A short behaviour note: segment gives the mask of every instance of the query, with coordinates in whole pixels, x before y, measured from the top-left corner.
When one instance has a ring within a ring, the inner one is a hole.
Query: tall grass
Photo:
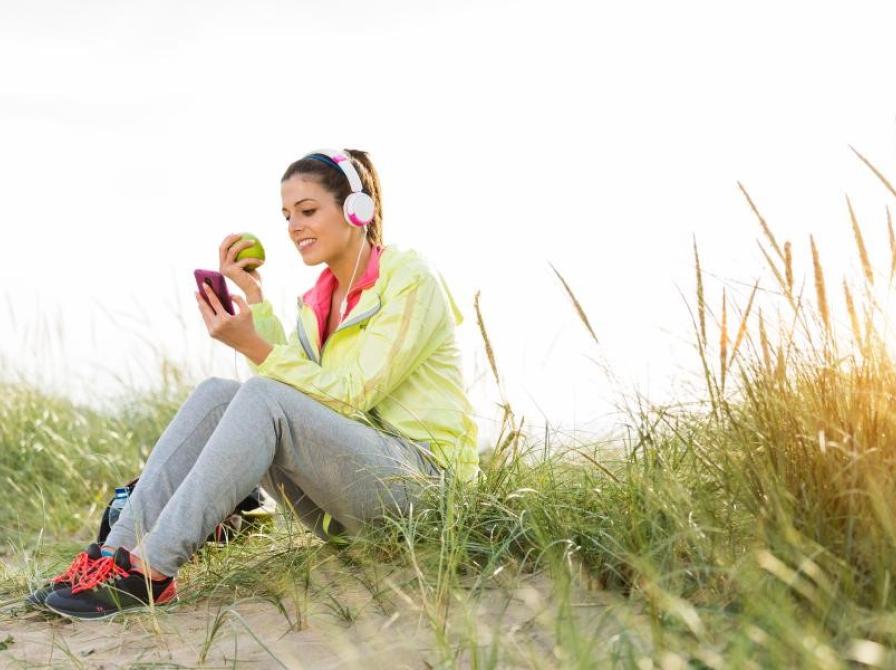
[[[300,630],[314,601],[349,626],[370,606],[390,617],[412,610],[425,622],[434,644],[426,663],[440,667],[801,667],[896,667],[896,495],[896,371],[887,340],[887,316],[874,292],[892,288],[896,249],[888,212],[892,260],[884,272],[874,270],[851,201],[845,203],[864,284],[855,288],[843,279],[846,318],[838,319],[830,301],[820,239],[809,237],[811,297],[798,288],[792,241],[780,242],[743,185],[739,184],[761,227],[760,248],[772,280],[772,291],[756,281],[742,310],[723,288],[718,319],[713,316],[696,240],[693,244],[696,279],[695,358],[705,381],[705,403],[658,406],[637,395],[617,439],[611,443],[550,445],[524,432],[506,401],[503,432],[482,458],[482,477],[467,486],[444,480],[428,488],[410,514],[371,525],[344,550],[314,542],[285,514],[271,533],[209,553],[184,570],[187,602],[215,601],[219,607],[196,662],[202,664],[232,601],[251,596],[275,603],[288,625]],[[69,559],[34,551],[49,539],[71,545],[90,538],[111,487],[134,473],[190,388],[186,381],[112,415],[100,416],[19,384],[3,388],[0,410],[0,480],[16,499],[16,509],[0,509],[7,568],[0,590],[13,599],[23,594],[29,569],[46,573]],[[319,584],[333,569],[365,586],[371,597],[363,607],[343,599],[338,578]],[[526,595],[485,621],[476,611],[497,592]],[[502,380],[477,301],[478,323],[497,385]],[[560,271],[553,268],[597,346],[591,323]],[[525,622],[511,626],[512,604],[526,610]],[[550,591],[525,591],[537,576],[547,580]],[[890,183],[860,155],[885,185]]]

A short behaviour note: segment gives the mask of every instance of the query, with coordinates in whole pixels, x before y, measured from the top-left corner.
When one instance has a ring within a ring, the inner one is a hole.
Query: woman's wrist
[[[246,291],[246,302],[251,305],[263,302],[263,294],[259,291]]]
[[[255,334],[252,340],[237,349],[237,350],[251,360],[256,366],[260,366],[266,359],[273,350],[273,345],[264,340],[261,336]]]

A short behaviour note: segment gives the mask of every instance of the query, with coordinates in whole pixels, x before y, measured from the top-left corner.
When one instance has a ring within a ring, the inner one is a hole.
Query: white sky
[[[779,237],[794,242],[798,273],[808,270],[808,233],[815,233],[834,293],[855,254],[843,194],[851,195],[877,266],[887,265],[884,206],[894,200],[848,148],[853,145],[896,181],[896,89],[892,85],[896,48],[892,3],[675,2],[370,2],[342,0],[326,2],[3,2],[0,7],[0,219],[4,240],[0,351],[28,374],[94,405],[117,390],[112,372],[147,386],[156,370],[155,349],[197,366],[196,375],[249,376],[241,357],[235,373],[232,350],[209,338],[193,300],[193,268],[217,269],[217,245],[230,232],[253,231],[268,249],[263,284],[286,328],[291,328],[295,295],[308,289],[324,266],[306,267],[289,241],[279,210],[279,177],[289,162],[322,145],[369,150],[379,170],[384,191],[385,241],[422,251],[445,276],[466,318],[460,337],[484,443],[493,433],[497,395],[487,368],[472,303],[477,289],[511,403],[528,422],[584,432],[607,426],[619,394],[593,361],[608,360],[621,380],[657,400],[675,396],[682,384],[698,381],[685,296],[693,305],[692,234],[700,246],[711,304],[718,306],[723,283],[745,303],[741,282],[771,285],[755,243],[760,231],[735,183],[742,180]],[[563,272],[588,314],[601,345],[588,338],[548,262]]]

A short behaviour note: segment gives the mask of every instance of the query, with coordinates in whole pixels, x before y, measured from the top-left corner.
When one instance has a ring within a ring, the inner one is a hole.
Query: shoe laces
[[[100,585],[108,582],[110,583],[119,578],[127,577],[130,573],[118,565],[115,561],[113,556],[104,556],[99,559],[91,566],[83,572],[79,580],[72,586],[71,593],[73,594],[92,589]]]
[[[86,551],[81,551],[75,558],[69,566],[66,571],[50,579],[51,583],[56,584],[63,582],[75,583],[81,575],[89,569],[93,561],[89,556]]]

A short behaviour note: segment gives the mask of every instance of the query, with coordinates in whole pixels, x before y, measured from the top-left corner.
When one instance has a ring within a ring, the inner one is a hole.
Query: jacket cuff
[[[263,299],[263,301],[259,303],[249,304],[253,317],[265,317],[273,315],[273,307],[271,302],[267,299]]]
[[[268,376],[271,370],[278,367],[278,363],[283,360],[285,355],[287,360],[294,363],[296,359],[294,356],[290,357],[288,353],[289,345],[274,344],[271,351],[261,364],[256,367],[256,374],[263,376]]]

